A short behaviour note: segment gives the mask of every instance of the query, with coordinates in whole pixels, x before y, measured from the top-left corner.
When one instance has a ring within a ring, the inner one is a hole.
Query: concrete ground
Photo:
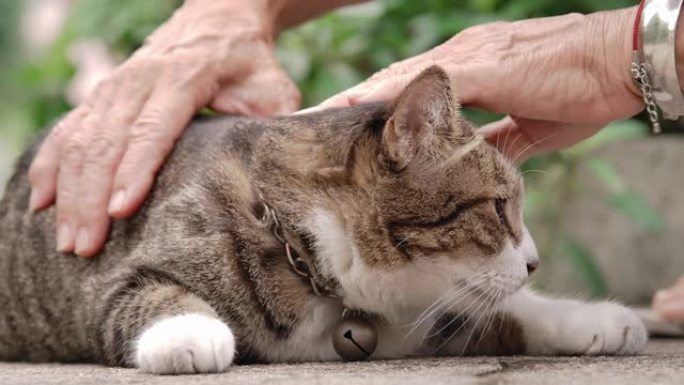
[[[305,385],[312,384],[337,385],[366,384],[391,385],[414,384],[522,384],[526,385],[547,384],[557,385],[572,384],[629,385],[684,384],[684,339],[653,340],[644,355],[631,357],[495,357],[419,359],[354,363],[315,363],[292,365],[273,365],[237,366],[220,375],[176,376],[157,376],[140,373],[136,370],[83,365],[0,363],[0,385],[38,384],[42,385],[119,384],[167,385],[196,384],[200,385],[227,384],[280,384]]]

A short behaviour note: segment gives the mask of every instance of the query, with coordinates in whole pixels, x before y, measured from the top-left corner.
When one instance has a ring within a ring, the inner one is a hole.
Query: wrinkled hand
[[[653,309],[666,319],[674,321],[684,322],[684,276],[682,276],[673,286],[667,289],[658,291],[654,297],[652,305]]]
[[[347,106],[371,101],[390,100],[396,97],[411,79],[426,67],[436,64],[442,66],[450,75],[461,103],[508,115],[502,120],[483,127],[481,132],[506,155],[517,161],[537,152],[567,147],[593,134],[610,121],[627,118],[643,109],[642,101],[630,78],[629,66],[631,61],[631,27],[635,9],[626,9],[583,16],[578,14],[513,22],[500,22],[473,27],[463,31],[442,45],[415,57],[399,62],[376,74],[363,83],[329,99],[316,108]]]
[[[96,88],[85,102],[66,116],[46,138],[30,169],[32,191],[30,205],[33,210],[45,208],[56,200],[57,246],[59,251],[73,251],[80,256],[92,256],[100,250],[106,240],[111,216],[119,218],[131,215],[141,206],[152,185],[156,173],[194,113],[205,105],[221,112],[257,116],[290,113],[299,107],[299,92],[277,63],[274,54],[272,22],[261,10],[246,7],[250,2],[223,2],[196,0],[187,2],[146,41],[145,45]]]

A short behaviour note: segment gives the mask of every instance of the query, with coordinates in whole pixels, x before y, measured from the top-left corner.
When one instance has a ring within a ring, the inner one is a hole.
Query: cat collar
[[[368,359],[373,353],[377,345],[377,331],[375,326],[364,313],[345,308],[342,313],[341,318],[332,335],[332,343],[335,350],[344,361],[355,361]],[[326,297],[341,301],[342,297],[335,292],[330,286],[323,286],[316,282],[311,265],[303,259],[294,251],[285,237],[280,223],[274,210],[262,200],[263,214],[260,221],[271,229],[274,236],[284,247],[287,260],[292,270],[298,275],[308,280],[311,286],[312,292],[319,297]]]
[[[310,264],[299,256],[292,248],[290,244],[285,237],[280,223],[273,209],[262,200],[263,212],[262,218],[260,219],[263,224],[269,227],[275,237],[284,247],[288,263],[294,272],[298,275],[308,280],[314,294],[320,297],[327,297],[340,300],[342,298],[328,285],[324,286],[317,283],[313,274],[312,269]]]

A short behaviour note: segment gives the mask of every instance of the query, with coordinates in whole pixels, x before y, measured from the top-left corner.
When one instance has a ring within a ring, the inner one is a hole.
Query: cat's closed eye
[[[499,198],[494,200],[494,204],[497,215],[501,224],[502,225],[507,228],[510,228],[506,214],[505,210],[505,206],[508,200]]]

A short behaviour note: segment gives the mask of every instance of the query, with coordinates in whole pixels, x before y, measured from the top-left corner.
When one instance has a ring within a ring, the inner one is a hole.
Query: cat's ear
[[[394,102],[391,115],[384,128],[382,138],[382,145],[384,156],[394,170],[402,170],[416,157],[421,150],[427,149],[439,139],[440,135],[461,136],[473,135],[468,127],[458,128],[459,122],[458,115],[459,105],[452,90],[450,79],[443,69],[437,66],[431,66],[413,79]]]

